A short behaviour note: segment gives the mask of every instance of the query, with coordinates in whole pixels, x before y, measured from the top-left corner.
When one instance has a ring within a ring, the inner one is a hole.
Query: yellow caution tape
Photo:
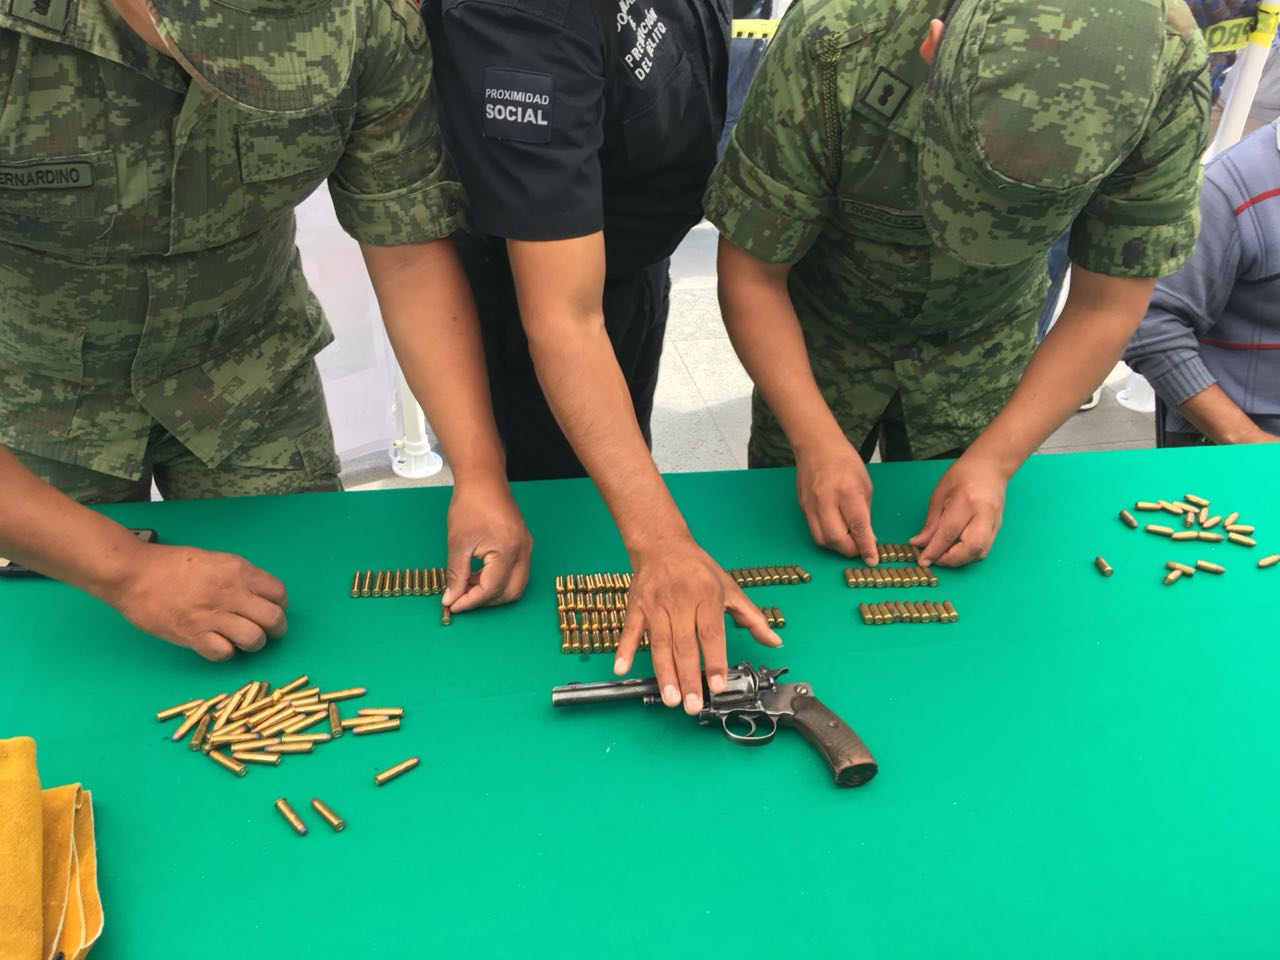
[[[1280,5],[1267,3],[1259,3],[1257,21],[1253,32],[1249,38],[1249,42],[1268,48],[1272,46],[1280,20]]]
[[[732,37],[740,39],[768,39],[775,33],[781,18],[774,19],[736,19],[732,21]]]

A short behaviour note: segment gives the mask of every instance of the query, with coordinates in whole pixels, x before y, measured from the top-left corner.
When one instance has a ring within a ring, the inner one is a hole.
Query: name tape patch
[[[486,137],[532,143],[546,143],[550,141],[554,85],[553,77],[549,74],[501,68],[489,67],[484,72],[483,131]]]
[[[0,164],[0,189],[26,190],[89,188],[94,185],[94,173],[92,164],[85,162],[67,161],[63,162],[33,163],[20,165]]]

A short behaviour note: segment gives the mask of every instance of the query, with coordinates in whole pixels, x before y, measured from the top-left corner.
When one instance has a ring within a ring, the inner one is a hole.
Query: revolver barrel
[[[583,683],[571,683],[554,687],[552,691],[552,706],[562,706],[625,700],[641,700],[647,703],[653,703],[660,698],[660,691],[656,678],[634,678],[626,680]]]

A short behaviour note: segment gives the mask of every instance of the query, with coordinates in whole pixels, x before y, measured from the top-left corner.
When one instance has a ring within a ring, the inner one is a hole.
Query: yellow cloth
[[[35,742],[30,737],[0,739],[0,918],[0,960],[53,960],[61,954],[63,960],[84,958],[103,930],[103,913],[97,887],[97,868],[91,795],[76,784],[41,790],[36,764]]]

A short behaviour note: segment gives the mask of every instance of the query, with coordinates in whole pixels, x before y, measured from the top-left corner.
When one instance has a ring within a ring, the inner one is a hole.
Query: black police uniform
[[[556,423],[538,383],[520,320],[504,240],[558,240],[604,231],[606,254],[604,320],[647,442],[669,300],[669,256],[701,215],[701,196],[714,163],[725,112],[730,0],[428,0],[424,13],[434,53],[434,74],[446,147],[470,200],[467,224],[455,238],[479,308],[494,406],[512,480],[584,475],[585,471]]]

